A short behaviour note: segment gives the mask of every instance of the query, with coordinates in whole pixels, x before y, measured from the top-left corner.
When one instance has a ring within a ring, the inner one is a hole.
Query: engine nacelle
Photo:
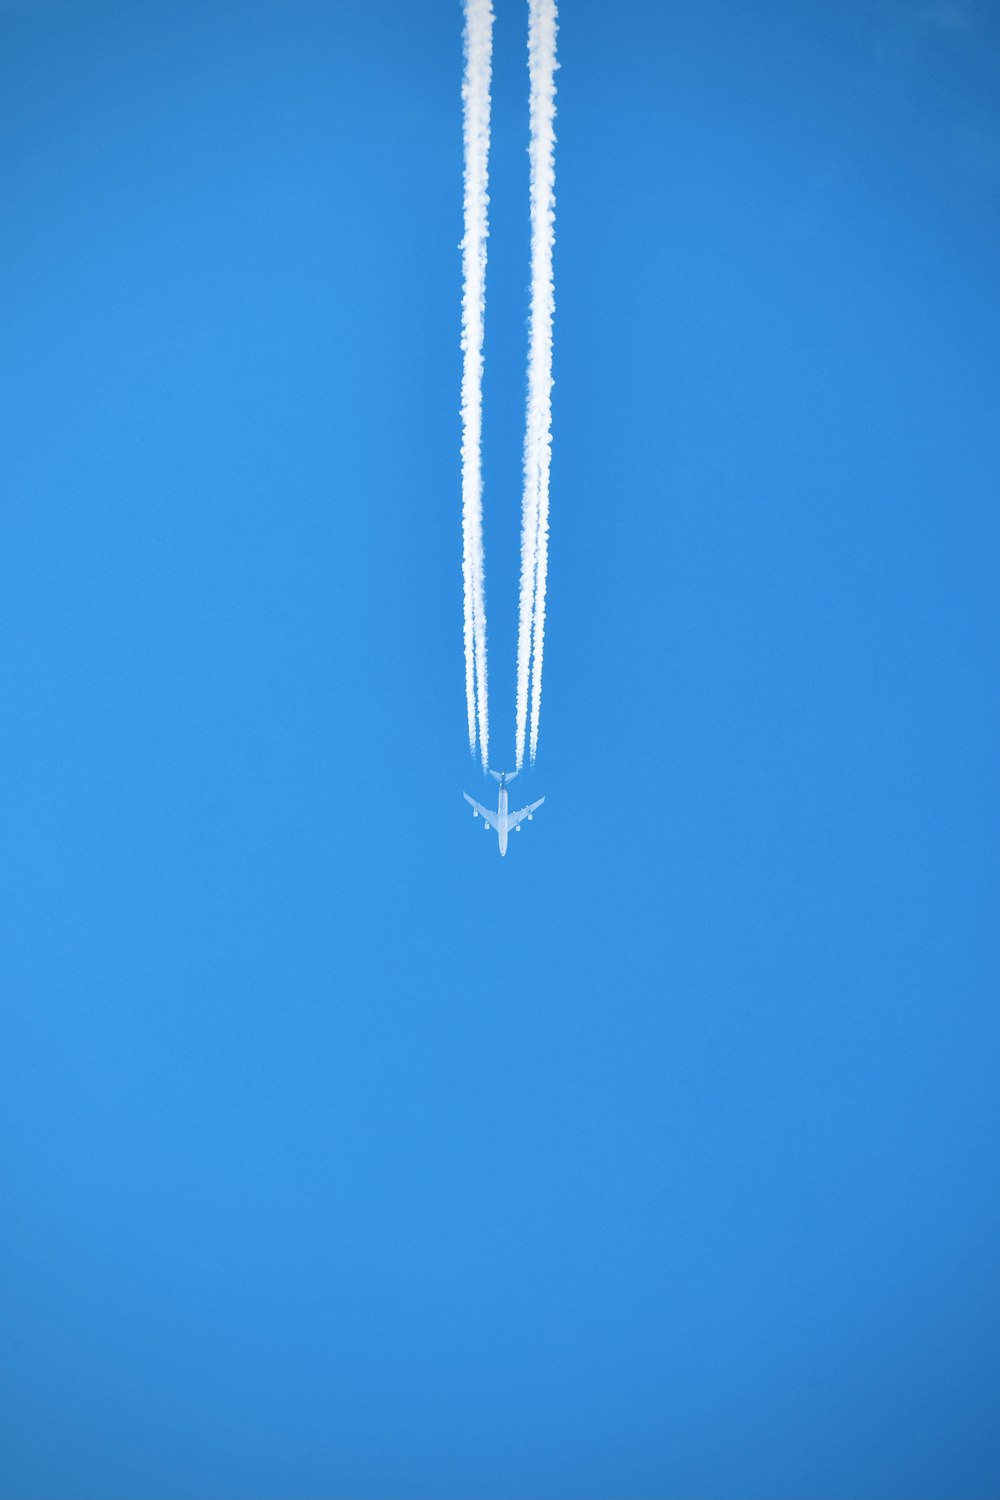
[[[522,825],[518,824],[514,827],[516,832],[520,832],[521,830],[521,826]]]
[[[474,818],[478,818],[478,813],[477,809],[474,808],[472,814]]]

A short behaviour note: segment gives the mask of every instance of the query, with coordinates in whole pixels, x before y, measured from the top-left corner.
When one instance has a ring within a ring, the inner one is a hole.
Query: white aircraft
[[[480,816],[484,819],[484,828],[493,828],[498,832],[500,853],[503,857],[507,853],[508,835],[511,828],[520,831],[520,823],[526,819],[531,822],[534,813],[544,802],[544,797],[517,812],[508,813],[508,801],[507,786],[519,773],[500,773],[491,770],[489,774],[499,783],[498,808],[496,812],[485,807],[463,791],[463,796],[473,809],[473,817]]]

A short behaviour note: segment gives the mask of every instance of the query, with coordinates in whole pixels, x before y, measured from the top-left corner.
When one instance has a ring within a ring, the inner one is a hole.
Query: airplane
[[[506,856],[509,830],[514,829],[520,832],[520,825],[523,820],[531,821],[534,813],[544,802],[544,797],[517,812],[509,813],[507,787],[518,773],[497,772],[492,770],[488,773],[499,783],[498,808],[496,812],[485,807],[463,791],[463,796],[473,809],[473,817],[482,816],[486,830],[491,827],[497,831],[499,839],[499,848],[501,856]]]

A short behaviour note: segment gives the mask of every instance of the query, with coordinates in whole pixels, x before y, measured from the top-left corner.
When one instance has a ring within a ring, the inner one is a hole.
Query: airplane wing
[[[471,805],[488,824],[496,830],[498,830],[499,826],[496,812],[485,807],[467,794],[463,792],[463,796],[467,802]]]
[[[541,806],[545,799],[544,797],[522,809],[516,812],[508,814],[507,819],[508,830],[514,828],[524,819],[530,815]]]

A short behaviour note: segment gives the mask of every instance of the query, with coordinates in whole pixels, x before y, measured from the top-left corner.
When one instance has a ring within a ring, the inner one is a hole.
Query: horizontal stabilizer
[[[508,773],[504,772],[500,773],[490,769],[489,773],[499,784],[505,778],[508,783],[512,781],[517,776],[518,772]]]

